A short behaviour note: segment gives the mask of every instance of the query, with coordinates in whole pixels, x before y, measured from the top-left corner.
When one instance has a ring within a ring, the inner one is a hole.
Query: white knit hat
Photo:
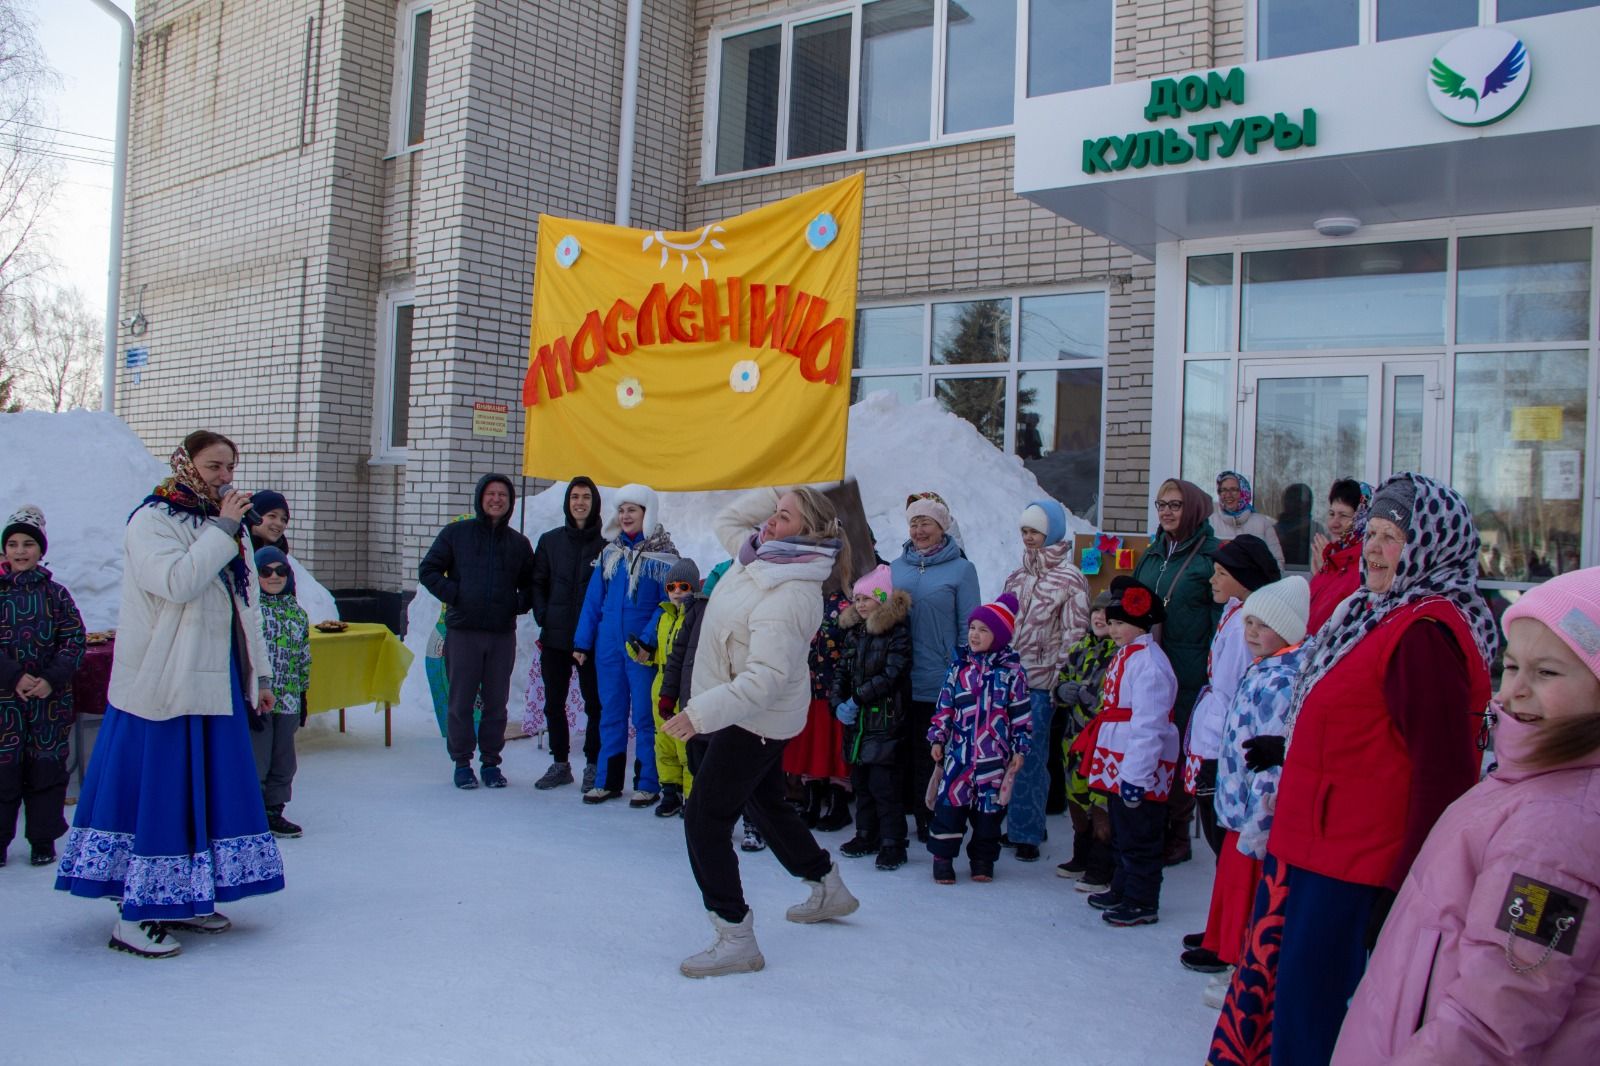
[[[1244,618],[1253,617],[1274,631],[1290,646],[1301,642],[1306,636],[1310,605],[1310,587],[1303,577],[1292,575],[1279,581],[1263,586],[1250,594],[1243,604]]]
[[[645,511],[642,527],[644,535],[649,536],[660,523],[657,495],[654,490],[642,484],[631,483],[621,487],[611,497],[612,504],[617,508],[626,503],[636,504]],[[612,516],[603,529],[603,536],[607,539],[613,539],[620,531],[620,524],[614,510]]]

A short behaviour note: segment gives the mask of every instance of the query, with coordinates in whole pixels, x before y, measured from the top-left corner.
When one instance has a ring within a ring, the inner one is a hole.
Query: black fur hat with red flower
[[[1143,630],[1148,631],[1165,620],[1165,608],[1160,598],[1150,589],[1131,577],[1119,576],[1113,579],[1110,588],[1112,601],[1106,609],[1107,620],[1119,620]]]

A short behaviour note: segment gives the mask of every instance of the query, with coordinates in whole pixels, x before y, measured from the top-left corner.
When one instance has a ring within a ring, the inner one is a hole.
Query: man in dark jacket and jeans
[[[510,478],[492,472],[479,479],[475,494],[475,520],[446,524],[419,565],[421,584],[447,606],[444,658],[449,685],[446,747],[455,765],[454,782],[459,789],[477,788],[478,781],[470,765],[475,746],[481,757],[483,783],[490,788],[506,787],[506,780],[499,766],[504,745],[510,680],[516,653],[516,617],[532,608],[534,556],[528,539],[508,524],[515,496]],[[472,715],[481,690],[482,712],[475,739]]]
[[[552,765],[534,786],[545,791],[574,781],[569,761],[570,737],[564,710],[575,665],[588,723],[584,740],[585,766],[583,792],[592,788],[600,746],[600,702],[595,661],[590,657],[578,665],[572,656],[576,626],[594,563],[604,546],[598,489],[589,478],[580,476],[568,483],[564,501],[565,523],[542,534],[535,549],[532,610],[541,631],[540,669],[544,686]]]

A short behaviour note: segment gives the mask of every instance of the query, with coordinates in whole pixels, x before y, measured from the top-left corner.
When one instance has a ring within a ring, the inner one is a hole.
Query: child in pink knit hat
[[[1489,776],[1455,802],[1436,823],[1401,889],[1341,1030],[1333,1062],[1586,1062],[1600,1045],[1600,567],[1559,576],[1526,593],[1502,616],[1507,642],[1494,737],[1496,765]]]

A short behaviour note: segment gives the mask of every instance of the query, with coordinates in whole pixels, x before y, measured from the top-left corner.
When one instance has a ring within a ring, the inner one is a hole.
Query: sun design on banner
[[[710,269],[707,259],[699,250],[706,245],[720,251],[726,247],[711,235],[726,232],[721,224],[711,224],[702,228],[699,237],[691,243],[682,244],[671,241],[661,229],[645,237],[642,243],[642,250],[647,251],[655,244],[660,244],[660,268],[665,269],[673,251],[679,253],[680,272],[686,272],[690,253],[699,261],[705,279],[710,277]]]

